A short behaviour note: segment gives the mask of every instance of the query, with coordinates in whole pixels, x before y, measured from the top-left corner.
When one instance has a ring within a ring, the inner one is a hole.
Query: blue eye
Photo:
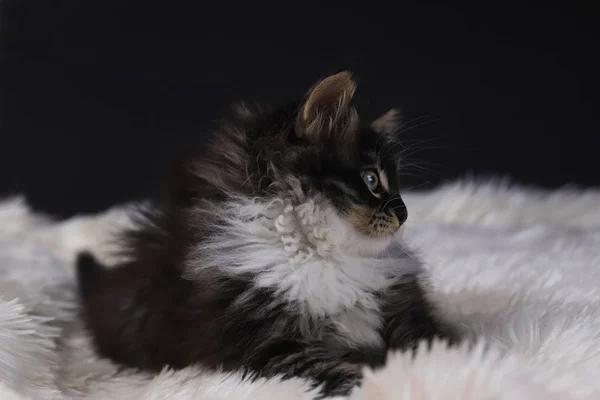
[[[365,170],[361,171],[361,176],[363,180],[371,192],[375,192],[379,185],[379,179],[376,171],[372,170]]]

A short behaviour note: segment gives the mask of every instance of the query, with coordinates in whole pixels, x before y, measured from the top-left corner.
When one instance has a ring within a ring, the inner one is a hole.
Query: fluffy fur
[[[165,184],[164,196],[141,216],[136,227],[125,233],[127,262],[107,271],[85,255],[79,259],[79,275],[84,319],[100,354],[126,366],[158,371],[165,367],[182,368],[195,364],[228,371],[246,371],[255,378],[276,376],[309,378],[322,387],[322,394],[347,394],[359,381],[364,366],[382,366],[388,349],[410,349],[420,341],[441,337],[455,340],[455,333],[436,316],[420,285],[418,264],[408,251],[392,257],[385,249],[398,245],[395,235],[408,216],[399,192],[398,171],[399,154],[394,135],[395,113],[388,113],[374,122],[362,122],[351,101],[356,87],[349,73],[342,72],[318,81],[302,100],[289,106],[266,110],[239,109],[232,120],[221,123],[213,134],[175,164]]]
[[[551,191],[520,187],[501,181],[483,183],[456,182],[430,192],[403,194],[411,213],[404,238],[418,248],[431,277],[432,293],[439,297],[444,313],[471,334],[479,336],[486,346],[448,349],[442,345],[420,349],[414,357],[409,353],[391,356],[384,370],[366,374],[364,386],[350,395],[353,400],[373,399],[434,400],[540,399],[589,400],[600,398],[600,385],[596,375],[600,367],[600,314],[598,309],[600,266],[597,249],[600,245],[600,191],[569,188]],[[121,207],[96,215],[83,215],[60,223],[31,212],[22,199],[0,203],[0,270],[0,331],[0,399],[60,400],[65,399],[200,399],[233,400],[256,399],[309,400],[316,395],[307,381],[274,378],[250,382],[238,374],[210,372],[197,367],[162,372],[157,376],[125,370],[96,355],[73,309],[75,305],[73,260],[78,249],[91,249],[106,264],[114,263],[111,240],[113,230],[132,225],[130,209]]]

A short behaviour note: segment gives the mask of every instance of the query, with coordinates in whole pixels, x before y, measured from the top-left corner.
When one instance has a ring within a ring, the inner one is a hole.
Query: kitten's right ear
[[[299,136],[311,139],[315,139],[320,135],[330,135],[336,131],[340,131],[346,129],[351,121],[357,120],[354,109],[350,104],[356,89],[356,85],[350,72],[343,71],[323,79],[313,86],[306,96],[305,100],[300,109],[297,121],[297,131]]]
[[[377,132],[383,134],[391,134],[395,132],[400,127],[402,122],[402,118],[400,110],[396,109],[391,109],[371,123],[372,128]]]

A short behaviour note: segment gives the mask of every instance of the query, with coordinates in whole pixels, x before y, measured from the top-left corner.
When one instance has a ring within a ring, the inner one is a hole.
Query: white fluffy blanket
[[[427,193],[410,193],[405,196],[411,215],[404,237],[418,249],[434,282],[435,297],[450,319],[461,325],[479,344],[471,348],[447,349],[442,345],[419,351],[415,358],[401,354],[394,355],[384,370],[366,375],[364,386],[351,394],[351,400],[376,399],[403,400],[600,399],[600,191],[566,189],[550,192],[510,186],[501,182],[481,184],[458,182]],[[0,204],[0,399],[216,399],[312,399],[307,382],[270,380],[249,383],[234,374],[213,373],[194,368],[152,376],[123,370],[95,356],[76,316],[72,267],[75,250],[89,246],[102,258],[111,249],[104,243],[112,229],[128,222],[126,208],[117,208],[96,216],[83,216],[59,223],[33,213],[21,199],[10,199]]]

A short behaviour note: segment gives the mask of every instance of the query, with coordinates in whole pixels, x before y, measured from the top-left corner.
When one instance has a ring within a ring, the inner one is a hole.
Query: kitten
[[[164,195],[154,208],[142,210],[136,228],[124,234],[127,261],[115,268],[105,269],[88,253],[79,255],[78,270],[84,318],[98,353],[126,366],[158,371],[165,366],[180,368],[196,363],[206,367],[248,371],[251,377],[279,375],[305,377],[322,386],[322,395],[343,395],[359,384],[363,365],[381,366],[389,349],[412,349],[419,340],[440,337],[455,339],[452,330],[434,317],[432,306],[426,300],[421,287],[418,265],[410,255],[392,258],[385,251],[407,218],[407,210],[399,194],[397,172],[399,156],[392,134],[398,127],[397,114],[392,110],[370,124],[363,123],[351,102],[356,86],[349,72],[341,72],[319,81],[299,103],[273,110],[256,110],[240,107],[232,121],[221,124],[208,141],[204,140],[176,165],[166,183]]]

